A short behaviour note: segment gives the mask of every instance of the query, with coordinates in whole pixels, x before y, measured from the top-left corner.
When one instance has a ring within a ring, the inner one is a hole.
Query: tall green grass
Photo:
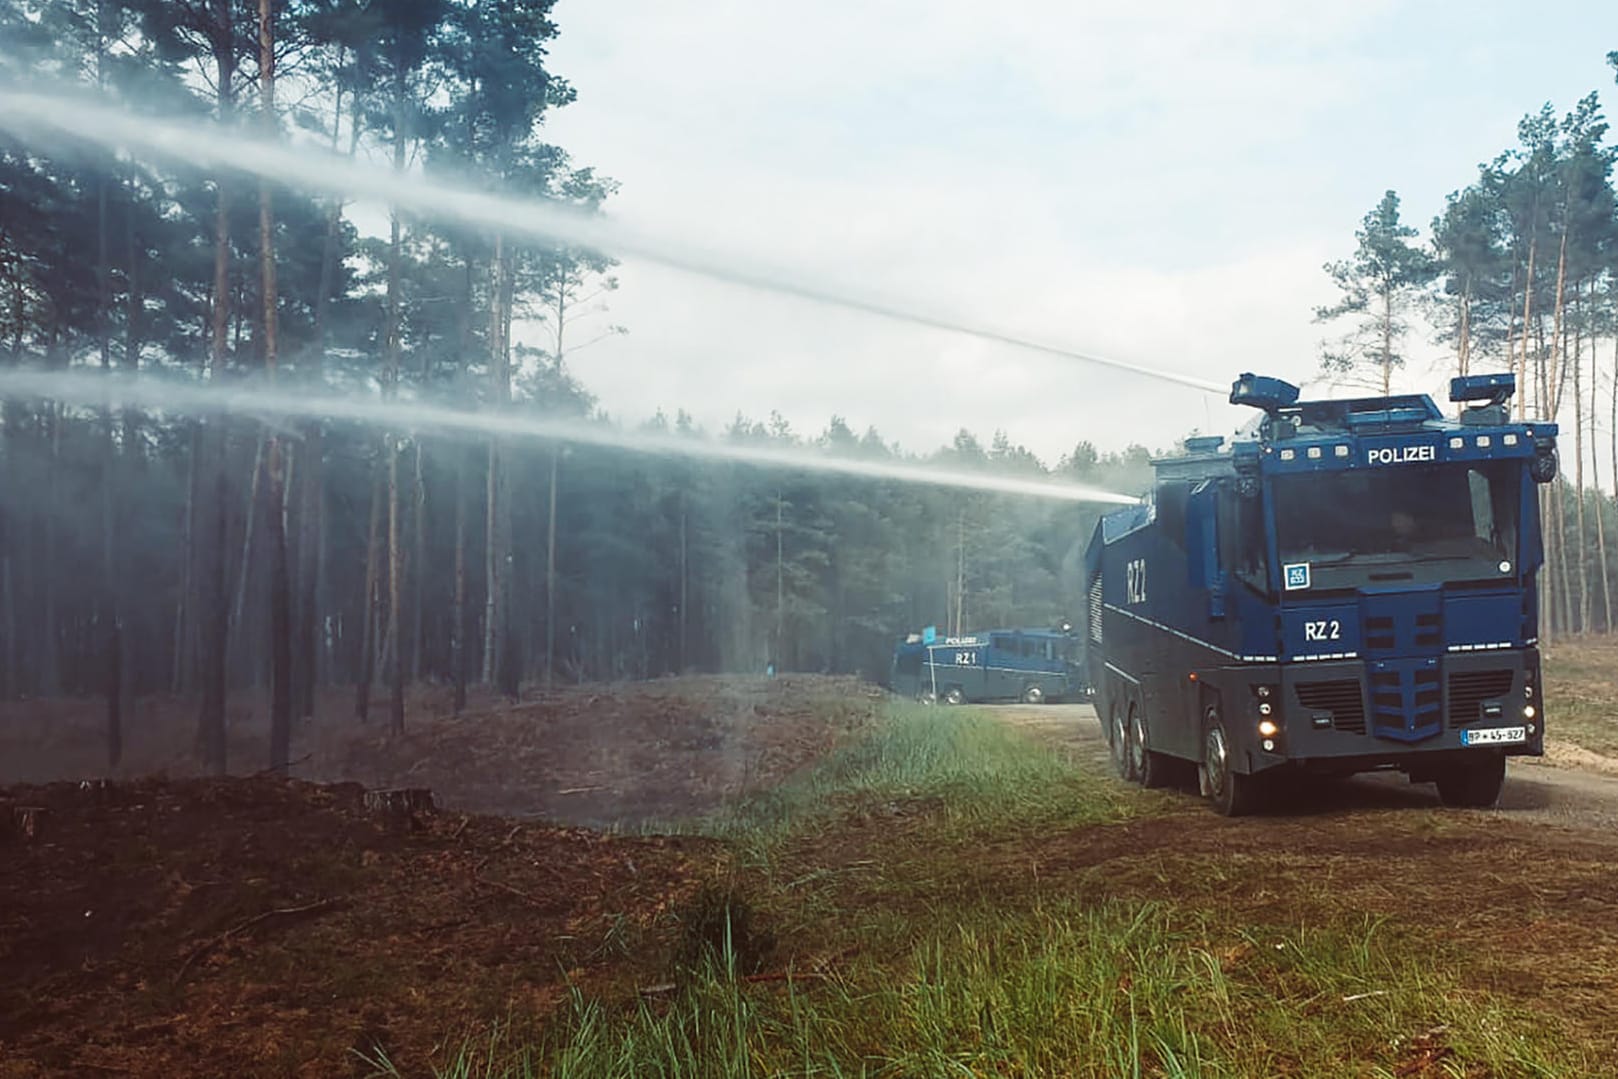
[[[775,790],[751,797],[696,825],[699,831],[748,842],[821,827],[852,808],[930,802],[945,821],[968,824],[1014,820],[1030,823],[1058,818],[1074,823],[1123,818],[1137,803],[1131,793],[1074,766],[1063,754],[1036,743],[993,717],[971,709],[903,703],[891,704],[887,716],[858,741],[840,749]]]
[[[1454,1075],[1594,1075],[1578,1052],[1559,1049],[1543,1030],[1498,1006],[1470,999],[1415,958],[1396,958],[1370,922],[1353,931],[1254,932],[1221,937],[1161,906],[1108,903],[1092,908],[1064,907],[1008,922],[983,909],[930,935],[895,965],[872,963],[817,980],[757,985],[743,981],[721,955],[673,999],[612,1007],[574,992],[567,1014],[537,1041],[505,1038],[503,1031],[463,1042],[433,1073],[446,1079],[553,1077],[557,1079],[751,1079],[830,1076],[936,1079],[971,1076],[1180,1077],[1400,1075],[1404,1046],[1424,1035],[1449,1049]]]

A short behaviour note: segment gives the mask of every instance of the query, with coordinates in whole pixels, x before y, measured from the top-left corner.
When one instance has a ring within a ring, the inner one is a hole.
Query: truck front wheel
[[[1224,816],[1241,816],[1251,811],[1254,801],[1254,777],[1235,771],[1233,758],[1234,754],[1228,735],[1217,710],[1210,709],[1205,722],[1204,747],[1200,778],[1202,788],[1216,810]]]
[[[1505,771],[1505,757],[1500,753],[1485,751],[1475,757],[1448,766],[1438,773],[1436,781],[1441,801],[1448,807],[1488,808],[1496,804],[1502,790]]]

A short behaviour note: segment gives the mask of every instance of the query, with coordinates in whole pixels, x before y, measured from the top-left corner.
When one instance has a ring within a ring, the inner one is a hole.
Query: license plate
[[[1526,741],[1526,731],[1523,726],[1511,727],[1470,729],[1463,729],[1461,733],[1462,744],[1467,746],[1509,743],[1517,743]]]

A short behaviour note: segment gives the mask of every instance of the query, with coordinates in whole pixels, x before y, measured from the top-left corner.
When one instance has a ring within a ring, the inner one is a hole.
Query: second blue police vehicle
[[[1036,703],[1077,699],[1084,695],[1087,681],[1070,623],[1051,628],[1003,628],[940,637],[930,630],[910,635],[895,649],[889,685],[897,694],[917,699],[957,704],[969,702],[1014,701]]]
[[[1542,755],[1545,722],[1540,673],[1538,572],[1543,561],[1538,491],[1556,476],[1556,424],[1510,421],[1511,374],[1454,378],[1449,389],[1460,415],[1447,418],[1426,394],[1300,402],[1298,388],[1280,380],[1243,374],[1229,398],[1261,413],[1229,446],[1217,437],[1187,439],[1183,455],[1158,460],[1151,499],[1103,517],[1087,550],[1089,674],[1116,765],[1125,776],[1151,786],[1189,779],[1227,816],[1249,811],[1263,777],[1284,770],[1339,774],[1398,768],[1416,782],[1433,782],[1447,805],[1488,806],[1499,796],[1509,755]]]

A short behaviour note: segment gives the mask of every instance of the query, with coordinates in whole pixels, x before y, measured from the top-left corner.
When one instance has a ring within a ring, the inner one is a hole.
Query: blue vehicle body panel
[[[1417,774],[1485,739],[1522,735],[1489,743],[1508,754],[1541,754],[1544,718],[1539,683],[1537,574],[1543,561],[1537,485],[1554,473],[1555,424],[1510,422],[1500,401],[1448,418],[1425,395],[1300,403],[1271,397],[1264,418],[1228,448],[1199,438],[1187,453],[1154,462],[1158,477],[1150,500],[1102,517],[1087,549],[1088,616],[1085,628],[1090,678],[1104,723],[1135,711],[1146,717],[1153,751],[1197,762],[1210,708],[1229,720],[1237,771],[1251,773],[1292,764],[1344,772],[1392,766]],[[1279,732],[1267,739],[1257,729],[1261,693]]]

